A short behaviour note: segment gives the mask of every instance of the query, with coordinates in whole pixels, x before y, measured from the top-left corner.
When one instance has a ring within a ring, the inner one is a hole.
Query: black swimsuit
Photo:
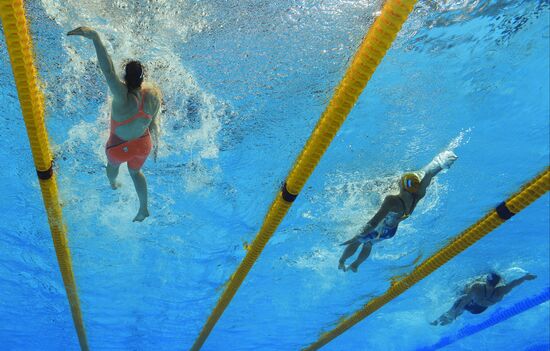
[[[409,217],[412,213],[414,210],[418,200],[416,196],[416,195],[411,193],[411,195],[413,199],[413,201],[411,205],[410,212],[408,213],[406,213],[407,209],[404,201],[399,195],[398,198],[401,202],[403,207],[403,219]]]
[[[484,306],[480,305],[473,301],[472,300],[469,304],[464,307],[464,311],[465,310],[473,314],[479,314],[485,311],[488,307],[489,306]],[[494,293],[494,289],[493,292],[489,297],[490,299],[493,295]],[[486,285],[484,285],[485,293],[486,291]]]
[[[489,306],[482,306],[478,304],[473,301],[472,300],[469,304],[464,307],[464,311],[465,310],[473,314],[479,314],[485,311],[488,307]]]

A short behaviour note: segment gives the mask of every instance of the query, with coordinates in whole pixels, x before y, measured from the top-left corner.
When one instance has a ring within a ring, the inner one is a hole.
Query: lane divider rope
[[[484,217],[455,237],[450,243],[420,264],[412,272],[396,282],[382,295],[372,299],[362,308],[340,322],[334,329],[322,334],[318,340],[302,350],[308,351],[317,350],[328,343],[395,298],[446,263],[502,224],[509,218],[521,211],[537,199],[544,195],[550,188],[550,171],[547,166],[545,171],[540,174],[524,186],[521,190],[499,205]]]
[[[285,185],[272,204],[257,235],[252,243],[248,248],[247,254],[229,280],[222,294],[190,350],[196,351],[200,350],[213,328],[229,304],[267,243],[286,214],[294,200],[301,190],[351,110],[379,64],[394,40],[411,11],[418,0],[388,0],[384,5],[380,14],[372,25],[351,62],[343,78],[337,87],[331,100],[320,118],[309,139],[297,159],[286,180]]]
[[[38,84],[38,74],[34,63],[31,37],[29,33],[25,11],[22,0],[0,0],[0,15],[4,31],[5,39],[20,103],[41,190],[56,254],[71,311],[81,350],[89,351],[73,270],[66,229],[62,216],[62,211],[58,195],[56,180],[53,170],[53,162],[44,121],[44,98]]]
[[[525,299],[505,309],[496,311],[486,320],[480,323],[466,326],[460,329],[456,334],[444,337],[443,337],[436,343],[427,347],[418,348],[417,351],[434,351],[449,345],[459,340],[477,333],[495,325],[505,321],[515,316],[541,304],[549,300],[550,298],[550,287],[547,287],[544,291],[534,296]]]

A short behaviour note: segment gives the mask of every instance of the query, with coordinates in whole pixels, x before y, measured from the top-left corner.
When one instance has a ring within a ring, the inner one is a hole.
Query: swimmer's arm
[[[80,27],[68,32],[67,35],[76,35],[84,37],[93,41],[101,70],[105,77],[108,85],[116,100],[121,101],[125,101],[127,94],[127,87],[121,82],[116,74],[113,63],[104,46],[97,32],[91,28],[87,27]]]
[[[117,75],[111,58],[107,52],[105,47],[102,42],[100,38],[96,31],[96,35],[93,37],[93,41],[97,56],[100,67],[106,79],[108,85],[115,98],[120,101],[124,101],[126,99],[128,91],[125,84],[121,82]]]
[[[436,173],[435,174],[431,174],[425,173],[425,174],[421,181],[418,192],[420,194],[425,194],[427,189],[431,183],[432,180]]]
[[[153,141],[153,159],[156,163],[158,152],[159,139],[160,133],[160,129],[158,123],[159,123],[158,118],[159,120],[158,112],[157,110],[157,114],[153,118],[149,126],[149,130]]]
[[[419,189],[418,193],[420,194],[424,194],[431,183],[432,179],[440,172],[444,169],[442,167],[438,165],[433,163],[433,160],[432,162],[421,169],[421,171],[424,175],[422,178]]]
[[[420,194],[424,194],[431,183],[432,179],[440,172],[444,169],[448,169],[456,160],[458,157],[451,151],[444,151],[436,156],[432,161],[421,169],[421,172],[424,174],[421,181],[419,191]]]
[[[527,280],[532,280],[536,278],[536,276],[531,274],[526,274],[525,276],[518,279],[514,280],[507,284],[503,286],[497,287],[495,290],[495,295],[502,297],[503,296],[507,294],[513,289],[521,284]]]

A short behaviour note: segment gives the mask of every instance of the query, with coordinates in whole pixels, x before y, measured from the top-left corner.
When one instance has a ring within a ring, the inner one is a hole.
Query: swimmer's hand
[[[441,316],[441,317],[434,321],[429,324],[436,326],[439,325],[443,326],[449,324],[454,320],[451,318],[446,314],[445,314]]]
[[[458,159],[457,155],[452,151],[448,151],[448,150],[442,152],[434,158],[434,160],[441,168],[442,169],[449,169],[453,163]]]
[[[537,276],[529,273],[525,275],[524,278],[526,280],[533,280],[537,278]]]
[[[68,36],[73,35],[83,36],[83,37],[94,40],[97,36],[98,38],[98,33],[94,30],[92,28],[83,26],[84,27],[79,27],[68,32],[67,34]]]

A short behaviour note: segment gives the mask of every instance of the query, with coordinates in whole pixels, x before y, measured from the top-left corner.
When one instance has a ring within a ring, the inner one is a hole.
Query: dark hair
[[[127,86],[128,90],[133,90],[141,88],[141,85],[143,81],[144,73],[144,68],[140,62],[133,60],[126,63],[125,68],[125,74],[124,78],[126,86]]]
[[[492,272],[493,273],[489,273],[487,277],[487,283],[495,287],[497,286],[501,279],[501,277],[499,274]]]

